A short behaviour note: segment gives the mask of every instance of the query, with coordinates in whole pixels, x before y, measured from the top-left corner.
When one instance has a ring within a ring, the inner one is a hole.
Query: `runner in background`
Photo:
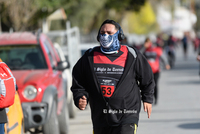
[[[182,41],[182,43],[184,55],[185,61],[187,58],[187,54],[188,44],[188,40],[187,33],[184,33],[184,36],[181,41]]]
[[[161,33],[157,35],[156,40],[156,44],[157,46],[162,48],[163,50],[165,43],[165,42],[162,36],[162,33]]]
[[[170,69],[170,65],[169,65],[167,60],[164,54],[162,49],[160,47],[154,46],[150,39],[148,38],[146,38],[144,45],[144,46],[141,50],[141,51],[147,59],[147,60],[150,65],[154,75],[155,86],[154,95],[154,104],[157,104],[158,100],[158,81],[160,74],[160,59],[164,64],[166,69],[168,70]]]
[[[169,64],[171,68],[174,67],[176,57],[175,50],[177,46],[176,47],[176,42],[175,38],[171,35],[170,35],[167,41],[165,48],[167,56],[167,59]]]
[[[200,44],[200,40],[197,34],[196,35],[192,41],[194,50],[194,52],[198,52],[199,44]]]

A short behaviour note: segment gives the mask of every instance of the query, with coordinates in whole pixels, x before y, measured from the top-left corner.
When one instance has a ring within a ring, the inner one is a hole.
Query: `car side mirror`
[[[70,64],[68,60],[65,60],[67,61],[63,61],[67,63],[66,69],[69,69],[70,68]]]
[[[59,63],[58,61],[57,69],[63,71],[65,69],[71,68],[70,67],[70,65],[68,61],[60,61]]]

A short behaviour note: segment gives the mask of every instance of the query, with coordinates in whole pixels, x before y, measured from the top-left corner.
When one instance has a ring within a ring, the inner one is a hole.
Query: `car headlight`
[[[34,99],[37,95],[37,89],[33,86],[30,85],[26,87],[24,91],[24,97],[29,100],[30,100]]]

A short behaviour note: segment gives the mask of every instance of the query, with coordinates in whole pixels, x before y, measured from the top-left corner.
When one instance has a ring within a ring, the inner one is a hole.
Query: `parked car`
[[[69,125],[69,118],[67,100],[67,93],[66,88],[63,87],[65,81],[62,75],[63,70],[67,68],[67,62],[60,59],[58,54],[56,51],[54,46],[49,38],[44,34],[39,32],[35,34],[28,32],[23,32],[19,33],[5,33],[0,35],[0,56],[4,62],[6,62],[9,67],[12,71],[17,83],[18,87],[19,96],[21,101],[23,112],[24,117],[25,131],[31,131],[32,133],[41,132],[45,134],[60,134],[58,133],[66,134],[68,133]]]
[[[5,124],[5,134],[24,134],[24,122],[23,113],[21,105],[20,99],[18,95],[18,93],[16,90],[14,104],[7,109],[9,109],[7,115],[8,119],[8,123]]]
[[[67,100],[68,104],[69,116],[71,118],[75,118],[77,110],[76,106],[74,105],[73,96],[73,95],[70,88],[71,88],[72,84],[72,76],[70,70],[70,66],[69,62],[66,63],[68,63],[67,67],[68,65],[68,68],[64,69],[62,74],[65,81],[66,81],[65,84],[68,84],[63,86],[66,88],[67,92]],[[65,62],[63,61],[68,61],[68,59],[66,57],[63,52],[61,47],[58,43],[54,43],[54,46],[57,52],[58,53],[61,60],[61,61]]]

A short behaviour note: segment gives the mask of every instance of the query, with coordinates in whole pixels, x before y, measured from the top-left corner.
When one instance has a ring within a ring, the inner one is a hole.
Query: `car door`
[[[53,69],[53,74],[52,74],[54,79],[54,83],[57,88],[58,98],[58,112],[61,111],[63,103],[64,103],[65,95],[65,91],[63,87],[63,84],[62,71],[58,70],[57,68],[59,60],[59,58],[55,52],[55,48],[54,47],[50,41],[51,40],[47,39],[44,42],[44,44],[48,52],[49,60],[50,58],[51,65]]]

